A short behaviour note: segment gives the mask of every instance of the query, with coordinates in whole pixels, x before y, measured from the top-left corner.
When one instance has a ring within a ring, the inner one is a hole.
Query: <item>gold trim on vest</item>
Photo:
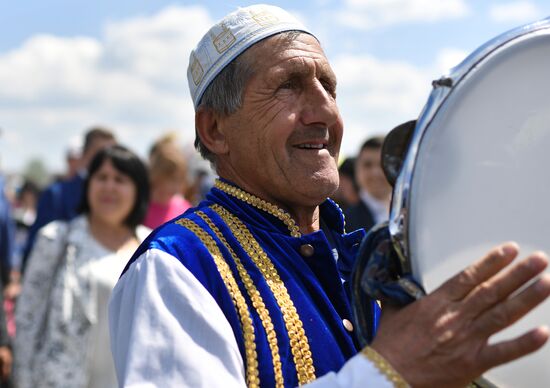
[[[215,241],[209,234],[193,221],[188,219],[183,218],[176,221],[176,223],[186,228],[195,234],[207,248],[215,263],[227,289],[233,300],[241,322],[245,346],[246,358],[246,379],[248,387],[259,387],[260,383],[258,367],[258,358],[256,349],[254,328],[252,318],[246,302],[237,284],[229,266],[226,262]]]
[[[260,294],[242,263],[219,229],[209,217],[203,211],[197,211],[196,214],[201,217],[216,236],[229,252],[238,270],[239,275],[252,302],[253,307],[255,308],[261,320],[267,336],[267,340],[270,350],[273,362],[275,382],[275,387],[284,387],[284,382],[278,344],[276,335],[269,311],[266,307]]]
[[[295,222],[289,214],[275,205],[268,202],[242,190],[239,188],[223,182],[219,180],[216,180],[214,187],[226,193],[272,215],[282,221],[287,227],[292,237],[302,237],[298,227]]]
[[[220,205],[212,205],[211,207],[223,220],[228,226],[239,243],[256,265],[265,279],[280,309],[290,341],[290,346],[296,368],[299,385],[302,385],[315,380],[315,370],[308,340],[304,330],[302,322],[292,300],[285,286],[272,262],[248,229],[238,218]]]

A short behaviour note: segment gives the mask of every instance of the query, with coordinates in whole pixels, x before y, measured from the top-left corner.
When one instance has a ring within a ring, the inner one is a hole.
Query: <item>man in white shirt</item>
[[[511,342],[488,344],[488,338],[521,317],[550,294],[550,279],[542,276],[518,294],[510,295],[543,271],[548,259],[538,253],[503,272],[519,251],[514,243],[497,247],[484,258],[428,296],[398,311],[385,306],[381,320],[376,313],[371,320],[377,335],[370,347],[359,349],[355,341],[345,277],[339,265],[350,266],[364,231],[345,234],[342,214],[329,198],[338,186],[337,160],[344,126],[336,104],[336,78],[316,38],[297,20],[278,7],[258,5],[239,9],[211,28],[191,54],[188,78],[196,114],[197,145],[203,156],[212,162],[220,178],[203,203],[153,232],[132,258],[114,290],[110,306],[111,341],[120,387],[249,387],[266,386],[285,387],[309,384],[313,387],[463,386],[488,369],[541,348],[548,338],[548,330],[540,327]]]
[[[355,177],[359,192],[360,199],[359,203],[347,209],[345,213],[346,219],[346,230],[353,231],[362,228],[368,230],[373,226],[377,224],[388,220],[391,195],[391,187],[385,177],[381,164],[381,151],[384,138],[380,136],[376,136],[366,140],[361,147],[355,162]]]

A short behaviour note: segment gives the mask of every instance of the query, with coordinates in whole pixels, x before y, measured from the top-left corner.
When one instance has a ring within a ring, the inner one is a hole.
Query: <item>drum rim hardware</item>
[[[432,82],[433,89],[418,119],[400,172],[395,183],[389,220],[389,229],[393,245],[400,259],[403,270],[407,272],[412,271],[409,259],[410,254],[408,231],[409,227],[407,213],[410,208],[410,192],[414,169],[422,140],[436,115],[443,106],[451,94],[460,87],[462,81],[482,62],[493,55],[497,54],[499,50],[517,40],[522,40],[543,34],[550,35],[550,17],[539,21],[513,29],[494,38],[478,48],[458,65],[450,70],[449,73]]]

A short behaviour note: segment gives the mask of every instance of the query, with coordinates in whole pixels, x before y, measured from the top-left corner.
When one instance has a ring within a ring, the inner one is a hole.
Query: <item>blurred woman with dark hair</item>
[[[42,387],[115,387],[117,382],[110,350],[107,313],[107,305],[111,291],[129,258],[150,230],[141,225],[148,207],[149,187],[146,167],[137,155],[122,146],[116,145],[100,151],[91,162],[88,175],[85,181],[79,216],[69,222],[54,221],[40,230],[38,240],[31,253],[16,311],[17,333],[15,343],[15,374],[19,388]]]

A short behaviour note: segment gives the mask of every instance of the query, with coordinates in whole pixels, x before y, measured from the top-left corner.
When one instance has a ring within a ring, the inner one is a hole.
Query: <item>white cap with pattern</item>
[[[259,4],[241,8],[229,14],[211,28],[201,40],[195,49],[191,52],[187,72],[188,84],[195,108],[197,108],[205,90],[218,74],[234,59],[249,47],[261,40],[281,32],[293,30],[301,31],[313,35],[304,25],[293,16],[281,8],[269,5]]]

